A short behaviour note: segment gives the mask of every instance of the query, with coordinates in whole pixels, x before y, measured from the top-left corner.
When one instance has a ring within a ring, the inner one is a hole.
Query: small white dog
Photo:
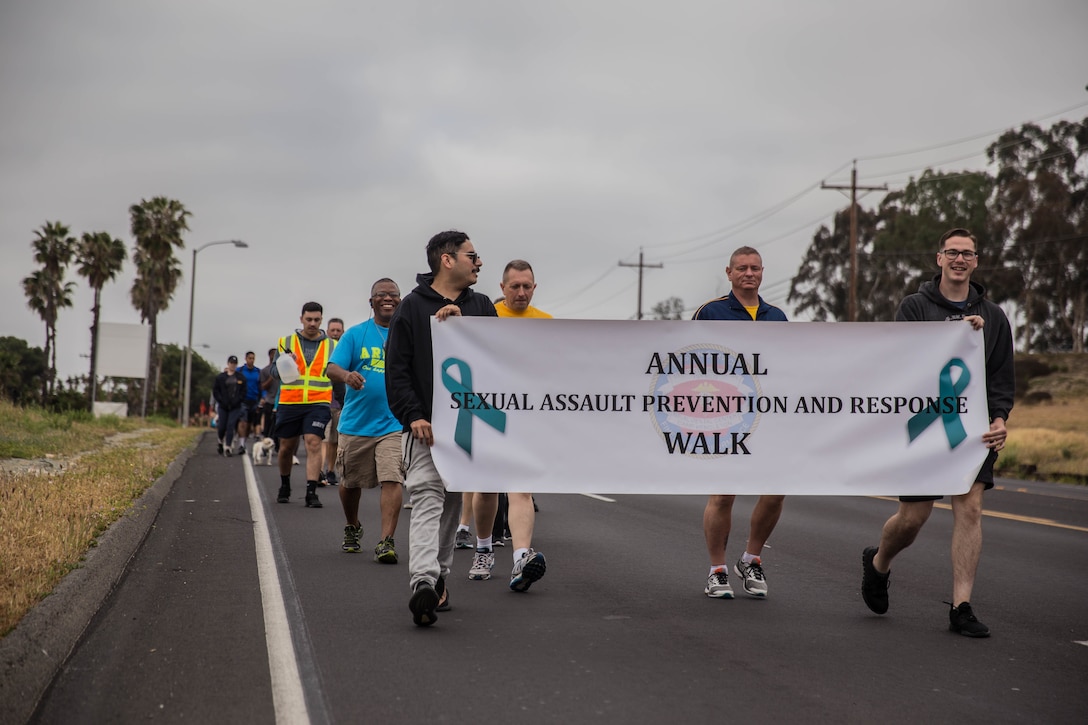
[[[272,465],[275,451],[275,441],[271,438],[265,437],[254,443],[252,447],[252,459],[254,466],[263,463],[268,466]]]

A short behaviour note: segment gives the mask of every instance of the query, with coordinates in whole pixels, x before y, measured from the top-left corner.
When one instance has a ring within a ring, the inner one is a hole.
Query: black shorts
[[[987,457],[976,477],[976,482],[984,483],[984,491],[994,487],[994,475],[993,468],[998,456],[997,451],[991,448]],[[913,502],[934,501],[942,499],[944,496],[900,496],[899,500],[905,502]]]
[[[243,419],[247,421],[247,423],[253,426],[257,425],[260,419],[259,400],[247,400],[242,403],[243,413]]]
[[[329,405],[311,404],[293,404],[285,405],[281,403],[277,410],[275,435],[279,438],[286,439],[296,438],[302,435],[315,435],[324,440],[326,427],[331,420],[331,411]]]

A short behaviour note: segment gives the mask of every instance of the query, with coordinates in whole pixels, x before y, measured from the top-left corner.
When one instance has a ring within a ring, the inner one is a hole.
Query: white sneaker
[[[493,551],[480,548],[477,548],[472,567],[470,569],[468,577],[471,580],[485,580],[490,579],[492,570],[494,563],[494,555]]]
[[[728,581],[728,575],[726,571],[720,571],[709,574],[704,592],[708,597],[715,598],[732,599],[734,596],[733,591]]]
[[[540,552],[530,549],[514,563],[509,586],[511,590],[518,592],[526,592],[534,582],[542,578],[546,570],[546,563],[544,555]]]
[[[744,591],[754,597],[763,598],[767,597],[768,589],[760,559],[756,557],[751,563],[746,563],[742,560],[738,560],[734,568],[735,574],[742,579]]]

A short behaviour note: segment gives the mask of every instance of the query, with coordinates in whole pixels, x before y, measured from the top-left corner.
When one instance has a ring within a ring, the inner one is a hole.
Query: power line
[[[919,148],[889,153],[857,157],[857,160],[868,161],[920,153],[994,136],[1009,130],[1007,127],[967,137]],[[1022,122],[1021,126],[1028,123],[1033,123],[1044,120],[1088,106],[1088,102],[1083,102],[1045,115],[1039,118]]]
[[[712,232],[675,242],[663,243],[645,246],[652,249],[675,247],[701,240],[710,237],[709,241],[682,252],[675,253],[679,255],[689,254],[719,243],[728,239],[758,223],[763,221],[791,205],[819,187],[820,181],[811,184],[792,196],[747,218]],[[825,175],[823,179],[832,176],[848,166],[849,161]]]

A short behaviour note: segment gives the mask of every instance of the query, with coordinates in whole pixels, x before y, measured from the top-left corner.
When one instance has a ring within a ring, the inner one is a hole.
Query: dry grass
[[[59,439],[46,423],[48,413],[31,413],[43,419],[34,423],[42,427],[42,436],[54,451],[75,454],[88,445],[101,450],[79,457],[66,471],[52,476],[21,473],[0,473],[0,637],[10,631],[26,612],[51,591],[67,572],[78,566],[86,551],[93,546],[98,535],[128,510],[134,500],[165,472],[168,465],[195,440],[198,430],[154,426],[136,434],[135,430],[147,421],[65,421],[62,416],[55,417],[63,429]],[[105,437],[120,429],[132,429],[123,446],[104,446]],[[0,423],[0,433],[7,439],[9,423]]]
[[[1025,371],[1040,367],[1038,374],[1027,375],[1026,393],[1028,398],[1042,394],[1050,397],[1045,402],[1033,403],[1018,402],[1010,414],[1008,443],[998,460],[997,473],[1005,476],[1074,483],[1088,483],[1088,354],[1051,354],[1017,358],[1017,366]]]
[[[1010,414],[1008,443],[998,460],[997,475],[1063,482],[1088,483],[1088,401],[1079,399],[1032,405],[1017,405]]]

